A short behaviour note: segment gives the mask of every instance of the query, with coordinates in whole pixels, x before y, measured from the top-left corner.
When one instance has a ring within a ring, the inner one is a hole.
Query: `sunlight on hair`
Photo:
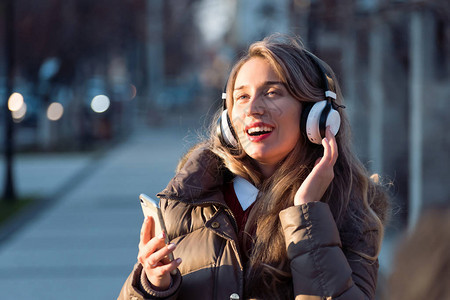
[[[91,106],[92,110],[97,113],[102,113],[109,109],[110,104],[110,100],[107,96],[103,95],[97,95],[92,99]]]
[[[370,178],[374,183],[379,183],[380,181],[379,174],[375,173],[371,175]]]

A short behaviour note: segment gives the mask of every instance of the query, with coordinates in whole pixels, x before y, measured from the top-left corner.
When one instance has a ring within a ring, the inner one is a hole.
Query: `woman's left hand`
[[[324,148],[324,155],[316,161],[315,165],[311,172],[307,177],[298,190],[294,198],[294,205],[299,205],[315,201],[320,201],[334,177],[334,173],[333,168],[337,160],[338,154],[336,139],[327,126],[326,133],[326,137],[321,141]]]

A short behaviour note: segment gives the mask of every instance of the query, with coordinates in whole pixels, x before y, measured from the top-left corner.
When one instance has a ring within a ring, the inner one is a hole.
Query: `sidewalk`
[[[140,229],[143,218],[138,199],[138,193],[146,193],[151,196],[162,190],[172,176],[179,158],[195,140],[196,134],[184,124],[176,124],[171,127],[141,130],[130,137],[128,141],[95,158],[88,155],[62,156],[37,156],[21,157],[17,164],[18,189],[25,194],[35,193],[45,197],[57,197],[53,203],[42,210],[17,232],[0,245],[0,299],[115,299],[136,260]]]

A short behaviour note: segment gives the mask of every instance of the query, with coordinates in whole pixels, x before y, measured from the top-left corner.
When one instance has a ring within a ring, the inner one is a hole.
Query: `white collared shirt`
[[[238,200],[243,210],[244,211],[254,203],[258,194],[259,191],[255,186],[245,179],[239,176],[236,176],[233,182],[233,186]]]

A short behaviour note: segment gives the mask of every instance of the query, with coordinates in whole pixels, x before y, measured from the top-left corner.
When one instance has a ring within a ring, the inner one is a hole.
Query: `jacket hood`
[[[207,145],[201,144],[191,149],[181,161],[181,167],[176,174],[163,191],[156,195],[160,198],[176,200],[191,204],[200,205],[206,203],[218,203],[225,204],[222,193],[225,169],[221,159],[209,149]]]

